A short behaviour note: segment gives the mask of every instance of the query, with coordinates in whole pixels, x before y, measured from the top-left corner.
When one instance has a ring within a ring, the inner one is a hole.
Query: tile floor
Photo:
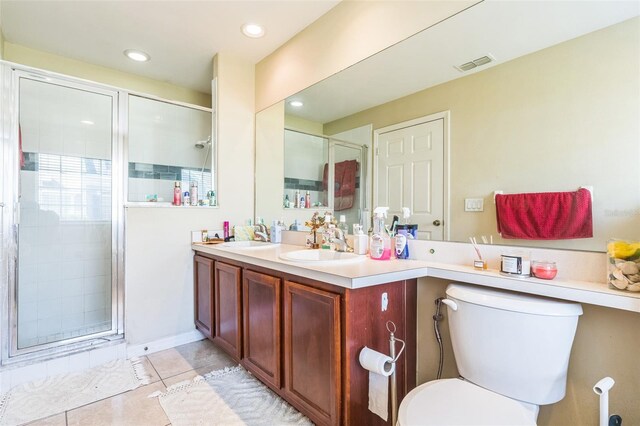
[[[102,425],[163,426],[171,424],[156,398],[147,398],[150,393],[163,390],[175,383],[193,378],[197,375],[237,364],[208,340],[202,340],[149,355],[143,358],[146,370],[151,376],[151,383],[137,388],[81,407],[30,423],[29,426]]]

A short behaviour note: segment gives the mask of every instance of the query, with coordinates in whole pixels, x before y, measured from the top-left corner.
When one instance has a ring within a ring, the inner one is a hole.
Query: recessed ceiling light
[[[257,24],[256,24],[249,23],[245,24],[241,27],[243,34],[249,37],[253,38],[257,38],[262,37],[265,33],[265,31],[263,27]]]
[[[304,105],[303,102],[295,100],[289,102],[290,106],[295,107],[302,107]]]
[[[94,125],[94,122],[90,120],[81,120],[80,123],[87,125]]]
[[[128,49],[123,52],[123,53],[129,58],[135,61],[140,62],[145,62],[150,60],[150,56],[146,53],[142,51],[132,49]]]

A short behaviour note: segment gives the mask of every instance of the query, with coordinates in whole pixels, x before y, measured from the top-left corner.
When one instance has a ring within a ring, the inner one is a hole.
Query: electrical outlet
[[[388,306],[388,294],[385,292],[384,292],[381,297],[381,311],[383,312],[387,310]]]
[[[465,212],[480,212],[484,211],[483,200],[483,198],[465,198]]]

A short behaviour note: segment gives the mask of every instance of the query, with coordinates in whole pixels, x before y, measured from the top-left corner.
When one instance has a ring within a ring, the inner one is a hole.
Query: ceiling
[[[320,123],[326,123],[448,81],[473,74],[516,58],[577,37],[637,16],[640,12],[640,2],[625,0],[568,1],[560,0],[522,0],[516,1],[486,0],[430,28],[288,98],[287,101],[301,100],[305,107],[295,108],[286,103],[286,113]],[[489,54],[497,60],[462,74],[454,67]],[[596,51],[593,60],[598,60]]]
[[[210,94],[210,83],[212,76],[212,57],[219,52],[233,54],[253,63],[258,62],[337,4],[340,0],[265,0],[257,1],[229,0],[225,1],[203,0],[198,1],[178,0],[167,1],[83,0],[47,0],[43,1],[21,0],[0,0],[1,26],[5,39],[9,42],[94,64],[167,82]],[[265,36],[259,39],[251,39],[241,34],[241,25],[249,22],[262,24],[266,30]],[[140,49],[151,55],[151,61],[144,63],[133,62],[123,55],[124,49]]]

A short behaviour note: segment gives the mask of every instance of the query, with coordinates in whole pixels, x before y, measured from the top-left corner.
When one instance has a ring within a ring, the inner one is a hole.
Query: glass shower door
[[[333,168],[334,191],[333,204],[335,217],[338,219],[344,215],[350,232],[354,223],[361,223],[361,216],[364,205],[365,190],[364,183],[366,180],[364,176],[366,169],[365,165],[366,157],[365,151],[366,147],[356,144],[342,141],[330,140],[330,146],[331,164]]]
[[[117,329],[117,275],[114,269],[118,259],[113,245],[116,241],[112,170],[114,138],[114,123],[117,99],[116,94],[77,84],[37,80],[23,74],[19,79],[19,207],[17,279],[15,285],[11,353],[15,355],[115,333]]]

